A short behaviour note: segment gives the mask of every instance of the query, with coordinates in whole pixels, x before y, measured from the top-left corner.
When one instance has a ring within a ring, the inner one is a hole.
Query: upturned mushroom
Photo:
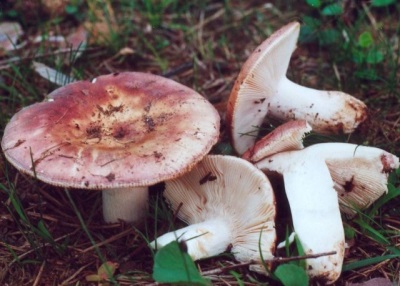
[[[351,133],[360,123],[366,119],[366,105],[359,100],[345,93],[338,91],[321,91],[301,86],[289,80],[286,76],[291,54],[295,50],[301,24],[293,22],[286,25],[274,33],[260,45],[254,51],[244,64],[237,78],[230,95],[227,107],[227,125],[233,146],[237,153],[241,155],[249,148],[254,145],[260,127],[266,116],[285,121],[296,119],[306,120],[312,127],[315,132],[324,133]]]
[[[387,174],[394,169],[399,167],[399,160],[396,156],[377,148],[361,146],[344,143],[320,143],[301,150],[283,152],[270,156],[254,164],[263,171],[276,172],[283,175],[285,189],[291,210],[294,229],[301,242],[306,254],[314,254],[323,252],[336,251],[335,255],[327,256],[306,260],[308,272],[311,277],[321,279],[326,283],[332,284],[340,275],[344,256],[344,236],[339,207],[339,199],[347,199],[336,191],[329,167],[334,169],[345,168],[341,173],[345,173],[351,183],[364,181],[359,188],[355,188],[349,193],[365,192],[365,187],[372,189],[376,187],[380,190],[386,186]],[[350,198],[353,203],[364,194],[359,194]],[[369,170],[382,175],[374,175],[369,179]],[[366,208],[365,201],[360,201],[359,205]],[[340,163],[339,167],[334,164]],[[366,162],[372,165],[367,166]]]
[[[12,117],[5,129],[1,145],[7,160],[20,171],[52,185],[70,188],[103,190],[103,214],[106,222],[115,222],[120,219],[130,222],[140,221],[147,209],[147,186],[166,180],[174,178],[188,171],[210,151],[211,147],[218,141],[220,119],[218,113],[206,99],[191,89],[171,80],[155,75],[133,72],[127,72],[100,76],[92,81],[79,81],[60,88],[51,93],[45,102],[37,103],[22,109]]]
[[[377,148],[369,147],[362,147],[363,152],[358,152],[356,157],[352,152],[356,149],[356,145],[344,143],[324,143],[310,146],[311,150],[320,150],[319,153],[323,155],[334,183],[334,187],[339,195],[340,208],[342,212],[350,216],[355,214],[357,210],[363,210],[367,208],[380,197],[387,192],[387,179],[390,172],[398,167],[398,158],[394,155]],[[272,155],[281,152],[287,151],[300,150],[304,148],[302,141],[305,134],[311,130],[305,121],[290,121],[278,127],[261,139],[252,147],[243,154],[242,158],[254,163],[268,158]]]
[[[312,130],[311,126],[304,120],[294,120],[284,123],[277,127],[265,136],[259,140],[242,155],[242,158],[252,162],[256,162],[267,157],[277,153],[286,151],[299,150],[304,148],[303,141],[304,136]]]
[[[227,250],[231,245],[231,251],[237,260],[243,262],[255,261],[257,267],[261,262],[261,253],[264,260],[273,257],[276,239],[275,222],[275,198],[269,181],[264,174],[250,163],[237,157],[217,155],[208,155],[189,172],[178,178],[167,181],[164,196],[171,206],[172,211],[177,212],[178,217],[189,226],[164,234],[149,245],[154,248],[160,248],[174,240],[185,241],[187,245],[188,253],[194,260],[205,258],[219,254]]]

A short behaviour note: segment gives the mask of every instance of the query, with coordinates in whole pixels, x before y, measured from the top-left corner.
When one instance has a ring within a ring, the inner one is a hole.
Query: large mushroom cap
[[[194,166],[211,148],[217,142],[219,131],[219,114],[207,100],[191,89],[171,80],[155,75],[133,72],[100,76],[91,82],[85,81],[75,82],[60,88],[51,93],[47,101],[34,104],[21,110],[14,116],[6,127],[1,145],[6,157],[18,170],[33,175],[41,180],[54,185],[78,188],[101,189],[148,185],[175,177]]]

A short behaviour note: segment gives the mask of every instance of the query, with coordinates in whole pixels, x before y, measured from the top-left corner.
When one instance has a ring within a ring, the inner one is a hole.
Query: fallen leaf
[[[73,78],[45,65],[45,64],[33,61],[32,63],[33,65],[34,70],[41,76],[51,82],[57,85],[62,86],[75,81],[77,80]]]
[[[84,26],[80,26],[70,34],[66,37],[65,43],[63,44],[61,48],[65,49],[69,49],[73,52],[74,56],[74,59],[79,58],[86,48],[88,39],[88,32]],[[66,59],[65,61],[69,61],[69,58],[68,60]]]
[[[99,282],[108,280],[114,276],[116,270],[119,266],[119,264],[114,262],[109,261],[105,261],[99,268],[98,267],[97,274],[92,274],[88,275],[85,277],[86,281],[93,282]]]
[[[393,286],[397,284],[395,284],[389,280],[385,278],[374,278],[367,281],[359,283],[347,283],[344,285],[349,286]]]
[[[98,274],[101,280],[106,280],[112,278],[116,270],[119,266],[119,264],[114,262],[108,261],[107,261],[100,266],[98,270]]]
[[[41,4],[44,11],[45,12],[50,15],[51,19],[52,18],[59,16],[62,16],[66,14],[65,9],[70,0],[40,0]]]
[[[4,22],[0,24],[0,55],[4,52],[11,51],[18,48],[17,42],[19,38],[19,37],[23,35],[23,31],[21,26],[19,23],[15,22]]]
[[[123,56],[128,55],[134,54],[134,50],[128,47],[123,47],[125,48],[120,49],[118,53],[118,54]]]
[[[90,35],[89,42],[97,44],[106,44],[111,42],[114,34],[117,32],[118,28],[116,19],[114,13],[114,11],[111,5],[111,1],[107,0],[103,1],[99,4],[99,2],[94,0],[88,0],[87,2],[91,15],[90,20],[88,20],[83,24],[86,30],[89,31]]]

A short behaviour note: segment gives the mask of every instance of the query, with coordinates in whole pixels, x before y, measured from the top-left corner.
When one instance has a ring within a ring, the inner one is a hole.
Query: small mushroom
[[[366,119],[366,107],[363,102],[347,94],[337,91],[321,91],[301,86],[289,80],[286,76],[291,54],[295,49],[301,25],[295,21],[286,25],[274,33],[259,46],[253,52],[243,66],[237,78],[230,95],[227,107],[227,125],[234,149],[241,155],[249,148],[254,145],[258,131],[265,117],[268,116],[283,121],[298,119],[306,120],[312,127],[314,131],[321,133],[351,133],[360,123]]]
[[[347,212],[355,207],[364,208],[368,206],[387,190],[386,185],[388,173],[399,167],[399,158],[378,148],[362,146],[346,143],[323,143],[310,146],[301,150],[276,153],[254,164],[263,171],[276,172],[283,175],[285,189],[291,210],[294,228],[307,254],[315,254],[321,252],[336,251],[335,255],[306,260],[310,276],[321,279],[328,283],[333,283],[340,275],[344,252],[344,235],[339,210],[339,200],[342,206],[342,211]],[[338,188],[345,188],[347,184],[352,184],[352,191],[337,192]]]
[[[188,253],[194,260],[205,258],[219,254],[225,251],[231,246],[231,251],[237,260],[243,262],[255,261],[259,266],[261,262],[260,248],[264,259],[273,257],[276,239],[275,222],[275,198],[269,181],[264,174],[250,163],[237,157],[218,155],[208,155],[188,173],[176,179],[167,181],[164,195],[179,218],[188,224],[189,226],[164,234],[149,245],[154,248],[161,248],[173,240],[186,241]]]
[[[293,120],[282,124],[269,133],[265,136],[259,140],[242,155],[242,158],[252,162],[256,162],[267,157],[277,153],[286,151],[299,150],[304,148],[303,143],[303,139],[306,134],[312,130],[311,126],[304,120]]]
[[[166,180],[174,178],[188,171],[205,155],[218,140],[220,119],[216,110],[206,99],[191,89],[171,80],[162,77],[143,73],[127,72],[101,76],[91,81],[79,81],[60,88],[49,94],[47,100],[24,108],[14,115],[5,129],[1,145],[7,159],[20,171],[53,185],[71,188],[103,190],[103,208],[105,222],[115,222],[121,219],[130,222],[139,221],[147,209],[147,186]]]

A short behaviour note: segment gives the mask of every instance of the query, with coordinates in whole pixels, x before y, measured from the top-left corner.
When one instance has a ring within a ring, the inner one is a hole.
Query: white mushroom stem
[[[123,220],[127,222],[137,222],[142,220],[145,215],[147,211],[148,187],[136,187],[134,188],[119,188],[104,190],[102,191],[103,205],[103,214],[105,222],[110,223],[118,222],[119,220]]]
[[[253,262],[261,265],[261,256],[265,258],[271,258],[275,250],[276,233],[275,228],[275,199],[271,185],[265,174],[248,161],[232,156],[208,155],[189,172],[175,179],[166,181],[164,195],[171,208],[177,217],[189,225],[188,227],[163,235],[149,245],[159,248],[174,240],[187,242],[187,250],[190,256],[195,260],[219,254],[225,251],[231,245],[230,249],[236,259],[241,262]]]
[[[183,241],[187,244],[188,253],[192,258],[194,260],[205,258],[217,255],[227,250],[228,247],[232,240],[231,228],[226,220],[220,219],[214,219],[191,225],[175,231],[167,233],[157,238],[157,240],[152,242],[150,246],[158,249],[173,241],[178,240],[179,242]]]
[[[274,171],[283,175],[285,188],[291,211],[294,229],[300,240],[306,254],[314,254],[333,251],[337,254],[311,259],[306,259],[308,273],[312,277],[317,277],[328,284],[332,283],[340,276],[344,255],[344,232],[340,214],[337,194],[327,166],[324,159],[318,156],[309,156],[309,153],[302,151],[293,151],[287,152],[279,153],[257,163],[256,166],[263,170]]]
[[[352,132],[363,119],[365,116],[365,104],[353,97],[345,93],[338,91],[328,91],[318,90],[302,86],[295,83],[283,76],[276,88],[276,94],[271,98],[268,116],[284,121],[296,119],[302,119],[308,121],[312,127],[314,131],[322,133],[338,132],[338,131],[346,133]]]

